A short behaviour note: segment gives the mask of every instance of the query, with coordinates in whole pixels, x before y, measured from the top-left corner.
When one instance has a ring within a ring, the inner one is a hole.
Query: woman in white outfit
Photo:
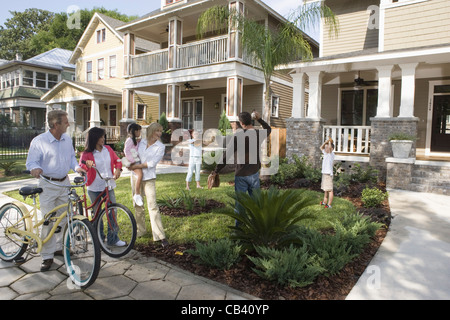
[[[134,165],[129,169],[133,170],[139,168],[143,170],[143,175],[141,187],[141,195],[146,196],[149,213],[153,238],[154,241],[161,241],[162,247],[167,247],[168,245],[162,223],[160,212],[156,200],[156,188],[155,184],[156,180],[156,166],[162,159],[165,153],[165,146],[160,140],[163,128],[159,123],[152,123],[147,130],[147,138],[141,140],[138,147],[138,153],[141,160],[141,164]],[[136,214],[137,228],[138,236],[142,236],[146,233],[145,220],[145,211],[144,206],[138,206],[134,201],[134,206]],[[135,191],[135,181],[136,177],[132,174],[131,179],[132,192],[134,197]]]

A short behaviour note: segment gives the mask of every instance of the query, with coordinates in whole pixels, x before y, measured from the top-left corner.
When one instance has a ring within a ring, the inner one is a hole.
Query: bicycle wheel
[[[10,262],[21,257],[26,250],[28,246],[26,239],[19,234],[8,234],[8,228],[14,227],[14,228],[22,231],[26,231],[26,225],[24,220],[22,220],[24,215],[20,208],[10,202],[0,208],[0,258],[6,262]]]
[[[82,220],[74,220],[71,224],[67,224],[64,232],[63,245],[63,251],[66,268],[69,276],[76,288],[80,288],[85,289],[95,282],[100,269],[101,259],[101,253],[97,237],[91,223],[86,218]]]
[[[134,216],[128,208],[121,204],[112,204],[108,206],[108,213],[103,209],[94,225],[100,244],[100,246],[105,253],[111,257],[117,258],[126,255],[134,246],[137,231],[136,222]],[[126,243],[123,245],[117,245],[119,240]]]

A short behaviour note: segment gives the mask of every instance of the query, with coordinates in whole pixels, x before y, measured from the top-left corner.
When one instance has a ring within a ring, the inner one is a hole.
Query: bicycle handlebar
[[[94,166],[90,167],[93,168],[102,180],[106,181],[107,182],[111,180],[114,180],[114,178],[103,178],[98,169]],[[86,161],[82,160],[81,163],[86,165]]]
[[[83,187],[86,185],[87,181],[87,176],[86,174],[82,174],[81,177],[75,177],[74,182],[76,183],[74,184],[66,185],[62,185],[54,182],[48,179],[41,174],[40,173],[40,178],[51,184],[59,187],[68,188],[78,188]],[[23,171],[24,174],[31,174],[31,171],[27,170]],[[83,183],[81,183],[81,181],[77,178],[83,178]]]

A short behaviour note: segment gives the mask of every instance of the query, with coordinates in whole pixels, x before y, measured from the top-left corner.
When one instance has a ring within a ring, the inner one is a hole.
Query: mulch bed
[[[226,271],[214,269],[195,263],[196,258],[184,252],[188,249],[195,248],[193,244],[182,245],[170,244],[168,248],[164,249],[158,244],[151,242],[147,245],[140,245],[135,248],[146,256],[151,256],[170,263],[193,273],[227,285],[234,288],[265,300],[344,300],[360,277],[384,240],[391,220],[390,210],[388,200],[385,200],[379,208],[364,208],[360,200],[362,191],[367,184],[353,184],[338,196],[351,201],[361,213],[370,217],[374,221],[385,224],[376,234],[373,240],[363,251],[360,256],[344,267],[341,272],[331,277],[319,276],[314,283],[306,287],[293,289],[289,287],[282,287],[272,282],[262,279],[252,271],[253,264],[247,257],[243,257],[240,262],[234,265],[231,269]],[[185,210],[168,209],[160,207],[162,214],[168,214],[172,216],[186,215]],[[285,183],[282,188],[296,187],[303,182],[298,180]],[[320,184],[310,185],[308,189],[320,191]],[[378,188],[385,191],[385,186],[378,184]],[[211,201],[210,206],[220,205]],[[267,184],[263,183],[261,188],[267,188]],[[199,212],[207,212],[204,208]]]

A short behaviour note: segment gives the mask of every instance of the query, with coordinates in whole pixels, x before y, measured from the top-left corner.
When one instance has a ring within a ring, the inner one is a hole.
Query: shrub
[[[365,169],[363,169],[359,163],[355,163],[353,167],[351,173],[351,179],[356,182],[360,182],[362,183],[367,182],[371,182],[376,183],[377,181],[378,174],[378,170],[374,169],[373,167],[369,166]]]
[[[207,244],[203,244],[197,241],[196,242],[196,250],[187,250],[187,252],[199,258],[197,261],[202,264],[215,268],[226,270],[228,269],[240,259],[240,254],[242,247],[236,244],[229,239],[221,239],[214,241],[210,240]]]
[[[14,161],[6,161],[4,162],[0,162],[0,168],[4,170],[4,172],[5,176],[9,176],[13,175],[14,171],[14,166],[15,168],[16,162]]]
[[[390,134],[388,138],[389,141],[396,140],[410,140],[415,141],[416,139],[416,137],[412,135],[402,132],[396,132],[391,134]]]
[[[251,196],[243,192],[239,192],[230,195],[241,206],[238,206],[238,212],[234,212],[234,207],[225,212],[225,214],[237,220],[240,224],[236,227],[229,227],[234,230],[233,239],[241,241],[246,245],[255,246],[266,246],[271,247],[282,246],[296,239],[293,235],[299,226],[297,223],[301,220],[315,218],[312,214],[306,213],[303,209],[316,203],[316,198],[310,194],[305,190],[279,190],[272,186],[267,190],[256,189]]]
[[[255,264],[256,268],[252,268],[254,272],[263,278],[271,281],[275,281],[281,285],[288,285],[294,288],[297,287],[303,287],[313,283],[314,279],[324,270],[319,264],[315,256],[309,254],[306,245],[298,248],[291,245],[289,247],[282,250],[264,247],[256,247],[256,251],[260,255],[256,257],[247,256]]]
[[[388,195],[387,191],[385,193],[377,188],[367,188],[367,187],[362,191],[362,195],[361,200],[363,203],[365,207],[376,207],[380,205],[383,201],[387,199]]]

